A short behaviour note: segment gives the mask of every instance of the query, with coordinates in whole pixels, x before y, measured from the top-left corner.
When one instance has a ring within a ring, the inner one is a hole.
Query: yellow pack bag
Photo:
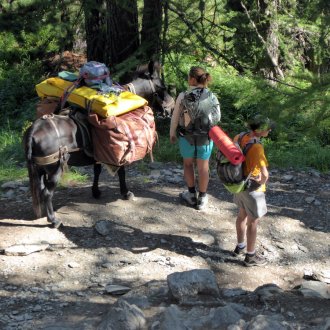
[[[97,90],[90,88],[86,86],[82,86],[74,89],[69,95],[67,100],[71,103],[75,104],[83,108],[91,107],[92,111],[105,118],[111,116],[117,116],[144,106],[148,104],[147,100],[139,96],[128,91],[121,92],[119,96],[115,96],[98,94]],[[61,97],[75,83],[64,80],[58,77],[52,77],[54,78],[49,78],[36,85],[36,90],[39,97],[43,98],[51,96],[56,97]]]

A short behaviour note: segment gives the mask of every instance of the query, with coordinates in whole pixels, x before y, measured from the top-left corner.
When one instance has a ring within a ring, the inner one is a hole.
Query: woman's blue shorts
[[[208,160],[210,157],[212,152],[213,146],[213,142],[214,141],[210,140],[208,145],[198,146],[191,145],[185,138],[180,136],[179,139],[179,147],[181,155],[184,158],[195,158],[204,160]]]

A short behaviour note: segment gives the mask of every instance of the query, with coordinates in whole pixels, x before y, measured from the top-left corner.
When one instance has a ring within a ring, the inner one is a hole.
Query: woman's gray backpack
[[[210,128],[218,123],[220,119],[220,106],[218,101],[214,94],[206,88],[196,88],[192,90],[185,92],[184,96],[181,102],[181,106],[183,110],[183,120],[184,126],[180,128],[180,133],[186,137],[191,144],[202,145],[209,140],[208,135]]]

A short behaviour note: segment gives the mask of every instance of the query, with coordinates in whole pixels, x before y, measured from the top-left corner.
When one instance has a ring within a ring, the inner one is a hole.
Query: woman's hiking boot
[[[197,201],[197,205],[196,206],[197,210],[204,210],[206,207],[208,203],[208,196],[206,195],[202,196],[199,196]]]
[[[197,193],[191,193],[187,190],[179,194],[179,197],[183,200],[188,204],[192,206],[196,206],[197,202]]]

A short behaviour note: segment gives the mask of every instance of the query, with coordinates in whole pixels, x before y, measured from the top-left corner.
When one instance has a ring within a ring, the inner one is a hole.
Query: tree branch
[[[244,71],[244,68],[236,61],[232,59],[227,57],[227,56],[220,52],[205,40],[195,27],[186,17],[184,13],[180,11],[172,4],[170,0],[165,0],[167,3],[169,11],[170,10],[178,16],[187,27],[192,34],[196,36],[201,45],[210,51],[214,54],[226,61],[229,64],[235,68],[241,73],[245,72]]]
[[[297,89],[297,90],[305,92],[305,90],[296,86],[295,86],[291,84],[289,84],[275,78],[268,77],[267,79],[270,80],[277,82],[283,85]]]
[[[249,12],[243,2],[244,1],[240,1],[240,3],[245,12],[246,16],[247,16],[250,23],[253,27],[259,39],[264,46],[267,52],[269,58],[275,70],[281,78],[284,78],[284,75],[278,64],[278,60],[271,52],[270,47],[267,43],[267,42],[259,32],[257,27],[255,23],[252,19]]]

